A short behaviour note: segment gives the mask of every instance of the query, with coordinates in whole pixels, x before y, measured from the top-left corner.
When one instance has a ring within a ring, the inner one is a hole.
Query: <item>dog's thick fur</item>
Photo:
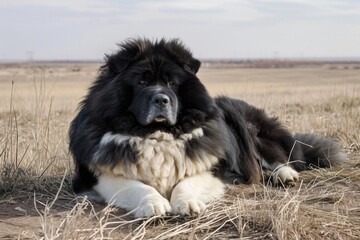
[[[106,57],[106,64],[101,67],[99,75],[85,99],[80,105],[80,111],[71,124],[70,133],[70,147],[76,166],[76,173],[73,183],[74,193],[86,195],[97,200],[102,200],[133,212],[136,217],[149,217],[153,215],[176,214],[197,214],[205,210],[206,204],[224,193],[225,183],[262,183],[262,168],[272,171],[271,182],[275,185],[291,185],[298,180],[298,171],[316,167],[329,167],[340,163],[347,158],[337,144],[332,140],[308,134],[298,134],[294,136],[274,118],[268,116],[265,112],[250,105],[243,101],[222,96],[214,99],[210,97],[204,86],[196,76],[200,63],[179,40],[163,40],[152,42],[146,39],[136,39],[124,42],[117,53]]]

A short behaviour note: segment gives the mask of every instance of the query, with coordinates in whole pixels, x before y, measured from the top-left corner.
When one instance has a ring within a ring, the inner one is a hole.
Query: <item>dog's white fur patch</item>
[[[292,168],[288,166],[280,166],[275,172],[273,176],[273,181],[275,185],[282,184],[286,185],[290,185],[294,183],[299,179],[299,175],[297,171]]]
[[[262,167],[271,171],[273,171],[272,174],[272,182],[276,185],[282,184],[285,185],[290,185],[294,183],[299,180],[299,175],[297,171],[290,167],[285,164],[278,163],[270,164],[264,159],[262,159],[261,162]]]
[[[133,212],[136,218],[148,217],[156,215],[164,215],[171,212],[175,214],[188,215],[194,215],[199,214],[205,211],[207,203],[220,196],[224,193],[225,186],[220,180],[216,178],[209,172],[205,172],[194,176],[186,178],[177,185],[175,187],[171,195],[171,203],[152,187],[139,181],[127,179],[120,177],[108,175],[100,175],[98,178],[98,183],[94,186],[94,190],[98,192],[109,204],[117,206]]]
[[[171,207],[169,201],[159,194],[154,188],[139,181],[127,179],[121,177],[117,177],[109,175],[100,175],[98,178],[98,183],[94,186],[94,190],[96,190],[109,204],[117,206],[125,209],[129,211],[133,211],[133,213],[137,218],[144,217],[149,217],[155,215],[164,215],[168,212],[171,212]]]
[[[130,136],[108,132],[102,138],[100,142],[100,148],[105,145],[111,142],[118,144],[128,140],[130,145],[137,150],[138,163],[134,164],[122,162],[115,166],[97,165],[96,162],[98,154],[94,153],[93,166],[94,171],[100,175],[111,175],[140,181],[155,188],[161,195],[169,199],[174,186],[184,179],[191,176],[208,171],[218,162],[218,158],[204,151],[199,150],[197,155],[200,159],[190,159],[186,154],[185,144],[189,140],[202,137],[204,133],[202,128],[195,128],[192,132],[180,135],[177,139],[172,134],[159,131],[157,131],[145,137]]]
[[[114,142],[119,145],[130,138],[129,136],[120,134],[112,134],[111,132],[107,132],[102,138],[100,142],[100,146],[106,145],[107,144],[111,142]]]
[[[188,141],[194,138],[199,138],[203,136],[204,134],[203,129],[201,128],[197,128],[193,130],[192,131],[192,132],[184,134],[181,135],[180,138],[185,141]]]
[[[180,182],[174,189],[171,196],[170,203],[172,208],[172,212],[176,214],[185,215],[197,215],[205,211],[206,207],[206,204],[224,194],[225,186],[219,179],[215,177],[209,172],[205,172],[200,174],[187,178]]]

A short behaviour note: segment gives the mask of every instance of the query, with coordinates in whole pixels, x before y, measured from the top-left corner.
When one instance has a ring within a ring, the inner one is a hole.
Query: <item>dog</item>
[[[340,147],[334,140],[309,134],[291,134],[276,118],[268,116],[265,112],[243,101],[223,96],[212,98],[196,75],[200,67],[201,63],[179,39],[151,41],[143,38],[128,40],[122,43],[118,52],[106,56],[104,65],[100,67],[99,75],[80,104],[78,113],[71,124],[69,133],[70,141],[70,150],[76,165],[73,189],[76,194],[85,195],[97,201],[104,201],[115,206],[132,212],[136,218],[147,218],[153,216],[170,214],[179,215],[196,215],[202,213],[209,202],[222,196],[226,189],[226,184],[259,184],[263,182],[262,170],[271,171],[270,181],[273,186],[292,186],[299,178],[298,172],[316,167],[325,168],[340,164],[346,160],[346,156]]]

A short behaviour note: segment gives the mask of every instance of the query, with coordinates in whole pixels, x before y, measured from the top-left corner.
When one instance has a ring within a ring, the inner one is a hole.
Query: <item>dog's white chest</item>
[[[173,135],[171,134],[158,131],[146,137],[147,138],[125,136],[129,141],[130,145],[137,149],[138,153],[138,163],[130,163],[132,164],[122,162],[111,169],[107,169],[106,172],[110,171],[113,175],[121,176],[128,179],[132,179],[141,181],[155,188],[165,197],[169,197],[174,186],[181,180],[188,176],[192,176],[201,172],[209,171],[218,160],[215,156],[211,155],[197,148],[199,159],[190,159],[186,153],[186,142],[194,138],[199,138],[203,136],[203,131],[200,127],[189,133],[181,135],[180,137],[175,139]],[[99,171],[103,172],[104,168]]]

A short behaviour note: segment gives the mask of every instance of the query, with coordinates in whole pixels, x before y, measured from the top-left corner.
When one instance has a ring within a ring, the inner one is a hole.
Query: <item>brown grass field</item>
[[[76,112],[77,105],[96,76],[98,64],[50,64],[42,67],[24,64],[20,65],[0,65],[0,239],[210,239],[360,239],[360,70],[356,68],[330,68],[323,65],[292,68],[241,69],[237,68],[202,68],[198,75],[212,95],[224,94],[243,99],[266,110],[271,116],[276,116],[293,132],[309,132],[336,138],[349,156],[349,160],[340,167],[302,172],[300,182],[294,187],[288,189],[267,187],[262,185],[250,185],[230,186],[225,197],[210,204],[204,214],[195,218],[182,218],[177,216],[136,220],[121,210],[92,203],[73,194],[70,186],[73,164],[68,149],[68,126]]]

